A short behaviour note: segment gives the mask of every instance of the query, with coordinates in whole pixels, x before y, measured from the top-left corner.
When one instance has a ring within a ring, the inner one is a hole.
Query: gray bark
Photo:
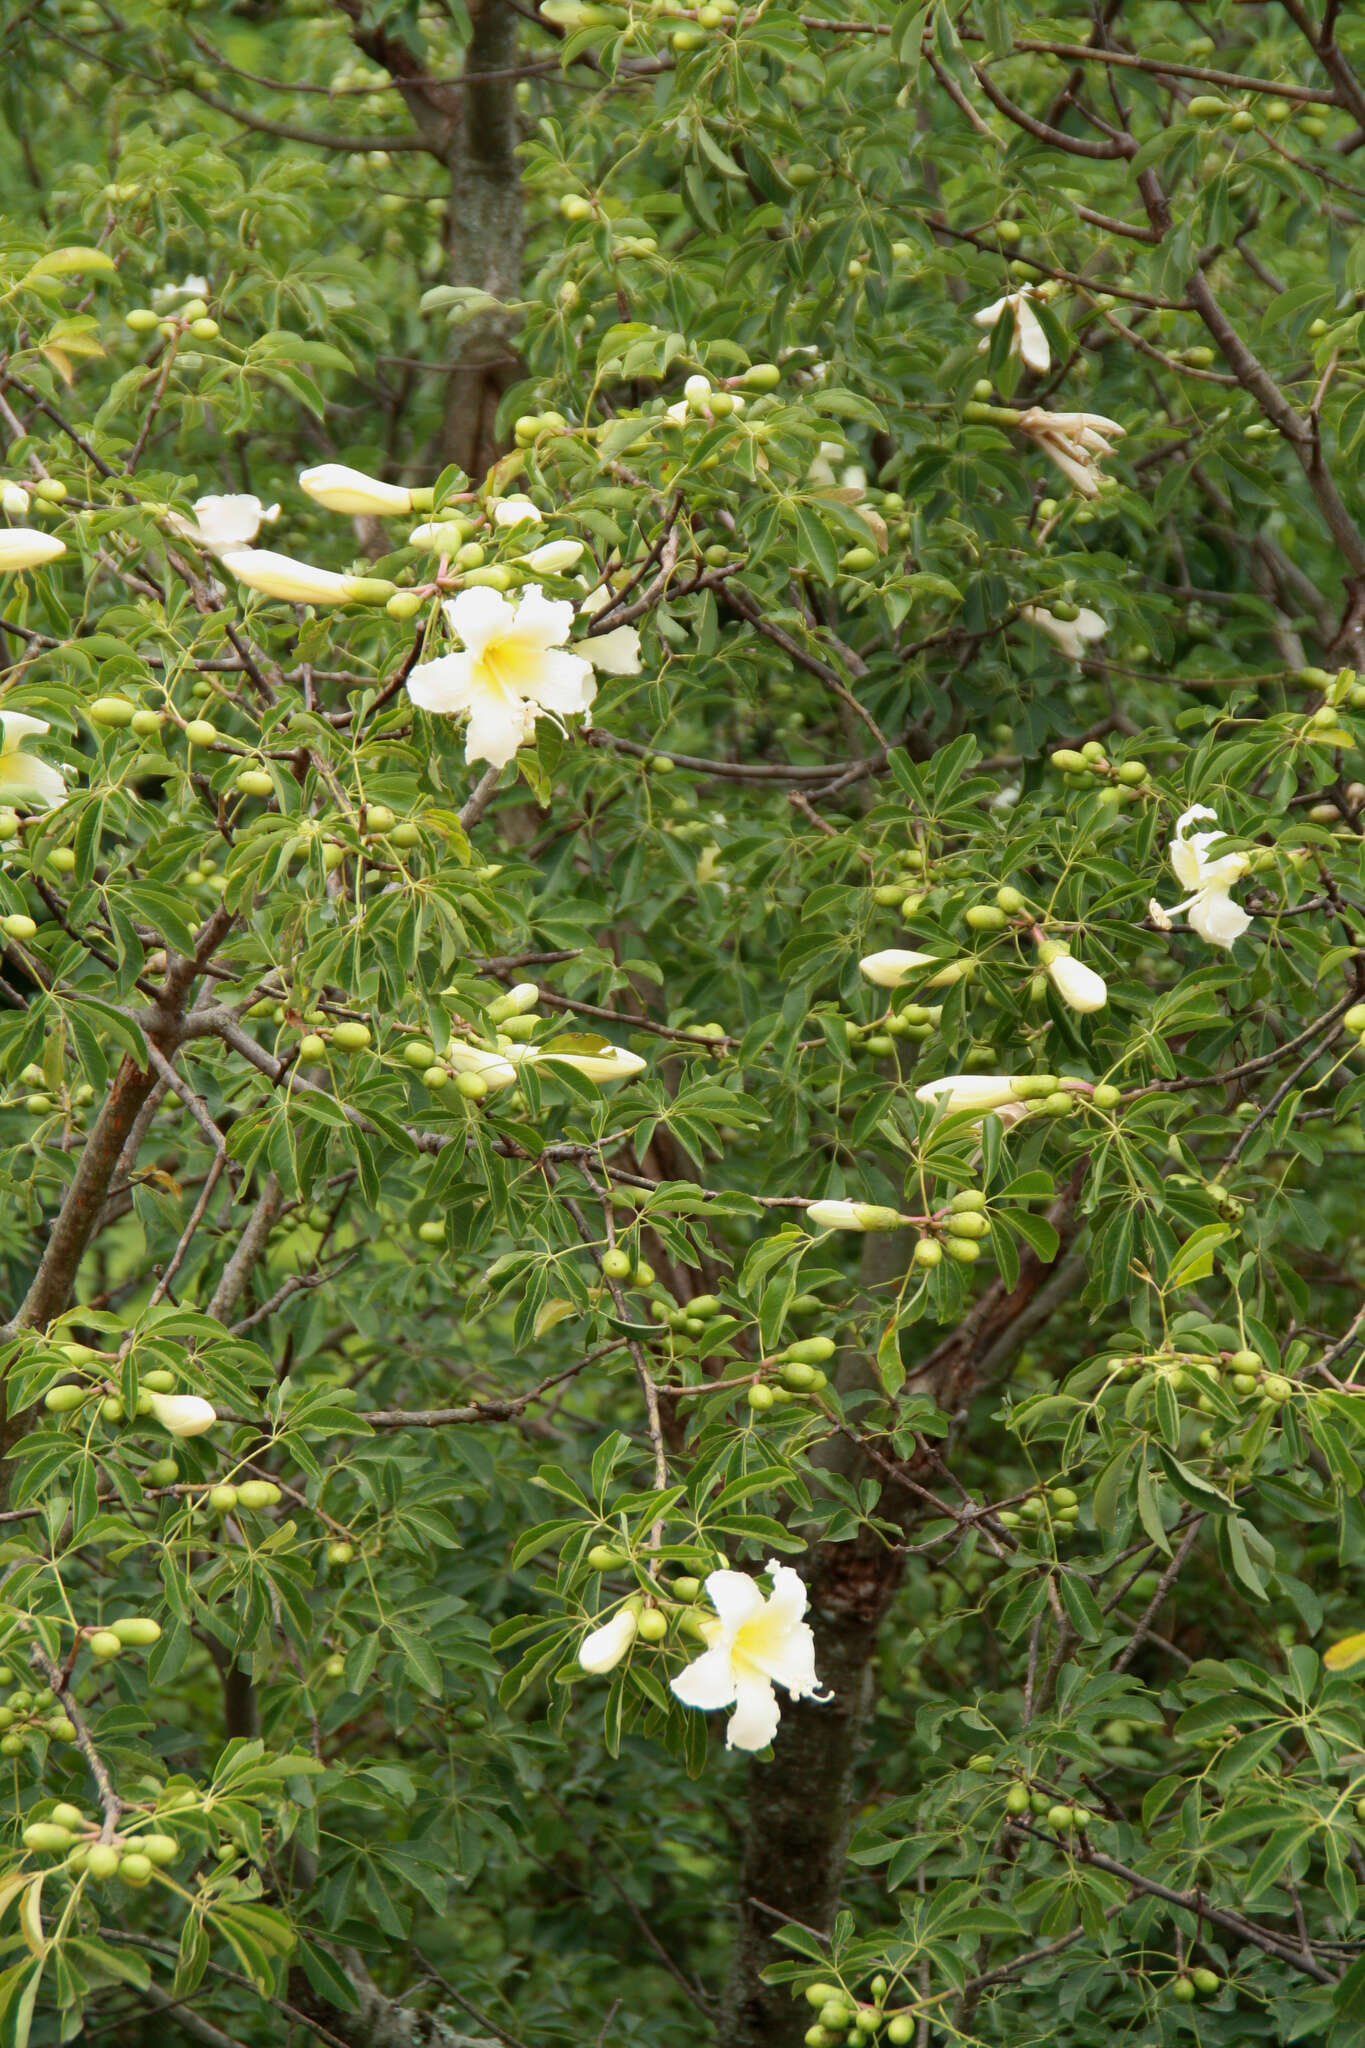
[[[449,282],[479,289],[504,302],[520,297],[523,231],[520,168],[515,152],[519,140],[513,79],[493,78],[465,89],[462,114],[448,159],[451,179],[447,234]],[[513,317],[502,310],[492,310],[452,330],[453,352],[445,393],[442,455],[478,481],[502,453],[495,427],[498,402],[523,371],[512,340]],[[464,66],[471,76],[483,77],[515,66],[518,17],[507,0],[475,0],[470,10],[474,30]]]

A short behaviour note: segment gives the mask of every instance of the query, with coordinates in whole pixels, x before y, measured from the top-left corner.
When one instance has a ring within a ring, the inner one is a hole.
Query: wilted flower
[[[638,1621],[635,1611],[628,1605],[623,1605],[610,1620],[589,1634],[579,1648],[578,1661],[583,1669],[593,1675],[604,1675],[613,1669],[628,1652],[637,1635]]]
[[[495,525],[508,528],[524,523],[543,523],[543,514],[530,497],[523,494],[514,494],[505,498],[494,500],[492,504],[492,514]]]
[[[42,565],[56,559],[66,552],[65,543],[56,536],[37,529],[20,528],[0,528],[0,573],[18,571]]]
[[[1019,616],[1024,621],[1042,631],[1055,641],[1067,658],[1078,664],[1085,659],[1087,644],[1100,640],[1108,630],[1106,621],[1092,609],[1081,607],[1073,620],[1062,620],[1044,607],[1029,605],[1021,608]]]
[[[973,315],[975,324],[986,329],[993,329],[1007,309],[1013,314],[1014,328],[1009,353],[1021,359],[1030,370],[1041,375],[1049,371],[1051,359],[1047,336],[1030,302],[1036,295],[1036,287],[1026,283],[1018,291],[1006,295]],[[982,352],[990,346],[988,337],[980,345]]]
[[[0,484],[0,509],[7,518],[16,518],[21,519],[27,516],[30,508],[30,496],[26,488],[16,482],[8,480]]]
[[[870,1231],[895,1229],[903,1220],[898,1211],[890,1207],[855,1201],[832,1199],[819,1201],[807,1206],[805,1213],[808,1221],[819,1228]]]
[[[224,550],[220,557],[225,568],[244,585],[265,595],[291,603],[331,605],[367,600],[381,590],[386,592],[393,587],[377,580],[341,574],[296,561],[275,551],[244,547]]]
[[[209,281],[204,277],[188,273],[179,285],[168,282],[154,288],[150,296],[152,308],[159,311],[167,310],[181,299],[207,298],[209,291]]]
[[[1017,423],[1019,430],[1034,440],[1086,498],[1099,496],[1099,462],[1114,452],[1111,444],[1124,436],[1125,428],[1104,416],[1082,412],[1052,412],[1040,407],[1031,407],[1020,413]]]
[[[1072,957],[1066,947],[1054,941],[1046,941],[1039,948],[1040,961],[1063,1002],[1080,1013],[1092,1013],[1104,1007],[1107,1001],[1107,986],[1102,977],[1092,969]]]
[[[773,1591],[766,1602],[753,1578],[724,1568],[708,1575],[705,1587],[717,1613],[700,1624],[708,1648],[671,1681],[671,1689],[682,1704],[709,1711],[734,1706],[727,1728],[727,1747],[753,1751],[765,1747],[776,1734],[781,1716],[773,1686],[780,1683],[795,1699],[818,1696],[819,1682],[814,1669],[814,1637],[804,1617],[807,1600],[805,1584],[795,1571],[773,1560],[766,1567]]]
[[[413,509],[413,494],[408,488],[372,478],[360,471],[342,464],[326,463],[301,472],[298,481],[305,493],[327,509],[344,514],[390,516],[410,513]]]
[[[550,600],[537,586],[527,586],[515,605],[498,592],[482,586],[464,590],[444,605],[448,622],[464,648],[415,667],[406,684],[412,701],[433,714],[468,716],[465,759],[505,767],[521,745],[532,738],[537,718],[545,713],[565,715],[587,713],[597,689],[590,662],[565,648],[574,615],[571,602]]]
[[[215,554],[227,549],[248,548],[255,538],[261,524],[275,520],[279,515],[279,504],[267,507],[252,493],[205,495],[193,503],[194,520],[190,520],[173,511],[166,513],[167,523],[176,533]]]
[[[1166,911],[1154,898],[1148,903],[1149,915],[1160,930],[1170,931],[1172,916],[1185,913],[1189,927],[1208,943],[1228,948],[1249,928],[1251,916],[1231,899],[1230,890],[1248,871],[1250,864],[1247,854],[1236,852],[1210,858],[1210,848],[1228,836],[1219,829],[1187,836],[1187,828],[1194,820],[1205,819],[1216,822],[1216,813],[1204,805],[1194,805],[1179,817],[1169,851],[1171,866],[1179,884],[1190,893],[1185,901]]]
[[[585,543],[567,538],[544,543],[519,559],[520,565],[530,569],[537,574],[564,574],[575,567],[585,551]]]
[[[154,1417],[169,1433],[178,1438],[187,1438],[202,1434],[214,1425],[217,1420],[216,1410],[206,1399],[195,1395],[169,1395],[152,1392],[147,1395]]]
[[[66,795],[66,784],[60,771],[22,748],[25,738],[47,733],[50,729],[48,722],[20,712],[0,712],[0,802],[10,806],[21,805],[27,808],[49,808],[62,804]]]

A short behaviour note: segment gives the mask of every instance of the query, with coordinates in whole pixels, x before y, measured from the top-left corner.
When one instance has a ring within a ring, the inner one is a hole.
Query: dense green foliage
[[[1365,506],[1361,502],[1365,19],[1326,0],[859,6],[846,18],[755,7],[375,0],[10,1],[0,12],[0,719],[0,1273],[8,1483],[0,1519],[0,2039],[219,2043],[793,2044],[1359,2041],[1365,2028],[1365,1717],[1349,1639],[1360,1626],[1365,773]],[[598,675],[592,721],[547,713],[501,775],[405,685],[453,645],[440,599],[539,584]],[[754,1761],[669,1689],[714,1631],[708,1572],[801,1571],[824,1697],[793,1702]],[[253,546],[366,581],[291,604],[193,538],[193,501],[226,492],[281,505]],[[418,493],[410,511],[327,510],[297,478],[336,461]],[[623,1613],[620,1661],[593,1675],[577,1662],[588,1631]],[[992,1099],[933,1098],[941,1076],[1003,1077]],[[25,760],[61,771],[65,798],[45,804]]]

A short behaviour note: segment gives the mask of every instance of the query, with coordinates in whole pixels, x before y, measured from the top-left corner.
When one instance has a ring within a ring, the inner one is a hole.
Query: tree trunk
[[[451,188],[447,236],[450,283],[482,290],[502,301],[516,300],[521,291],[522,201],[514,80],[487,76],[515,66],[518,17],[508,0],[477,0],[470,9],[474,33],[464,62],[467,75],[487,82],[469,85],[450,158]],[[512,340],[513,316],[496,308],[452,329],[453,349],[445,391],[442,455],[479,482],[503,450],[496,432],[496,412],[503,394],[524,372]]]
[[[902,1578],[901,1551],[867,1531],[855,1541],[820,1545],[806,1563],[817,1674],[830,1696],[826,1701],[784,1701],[772,1761],[751,1764],[747,1831],[741,1866],[737,1936],[717,2034],[718,2048],[799,2048],[812,2016],[785,1985],[765,1986],[762,1972],[792,1952],[776,1939],[785,1920],[828,1934],[837,1912],[854,1803],[854,1776],[860,1737],[874,1698],[873,1662],[881,1623]],[[1074,1209],[1084,1170],[1082,1166],[1048,1214],[1061,1239],[1057,1260],[1047,1265],[1026,1253],[1015,1288],[996,1280],[957,1325],[911,1370],[904,1392],[927,1393],[960,1424],[975,1392],[1004,1370],[1022,1342],[1076,1285],[1081,1275],[1065,1253],[1075,1233]],[[884,1483],[876,1514],[908,1530],[922,1511],[918,1496],[843,1437],[832,1436],[815,1456],[854,1483],[872,1473]],[[905,1271],[915,1234],[898,1230],[866,1238],[861,1274],[865,1288],[882,1287]],[[875,1382],[873,1360],[863,1351],[849,1351],[841,1358],[836,1382],[843,1393]],[[904,1477],[928,1484],[934,1476],[930,1460],[924,1470],[903,1466]]]
[[[853,1775],[861,1732],[873,1699],[872,1663],[880,1624],[901,1576],[901,1558],[874,1537],[820,1548],[810,1580],[811,1618],[816,1646],[816,1668],[829,1699],[784,1703],[773,1761],[751,1765],[747,1833],[741,1868],[738,1934],[717,2037],[725,2048],[798,2048],[813,2015],[784,1985],[766,1985],[762,1973],[774,1962],[792,1954],[777,1938],[784,1923],[792,1920],[825,1932],[832,1926],[842,1884],[853,1803]]]

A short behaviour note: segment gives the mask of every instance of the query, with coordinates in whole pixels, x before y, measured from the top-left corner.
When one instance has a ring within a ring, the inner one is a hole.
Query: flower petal
[[[467,651],[477,658],[481,657],[490,640],[500,636],[511,628],[515,616],[513,608],[502,594],[486,586],[475,586],[461,591],[443,607],[449,625]]]
[[[1249,927],[1252,918],[1223,891],[1212,889],[1202,893],[1189,907],[1187,920],[1191,929],[1208,943],[1229,949]]]
[[[592,636],[576,643],[576,651],[581,653],[594,668],[611,675],[626,676],[641,674],[640,635],[635,627],[627,625],[597,636]]]
[[[705,1582],[706,1591],[727,1632],[731,1632],[760,1615],[765,1605],[762,1594],[755,1580],[748,1574],[726,1569],[719,1569],[709,1574]]]
[[[1047,336],[1035,313],[1021,293],[1014,303],[1016,351],[1028,368],[1038,374],[1044,374],[1049,370],[1051,361]]]
[[[408,678],[407,691],[413,703],[433,714],[455,715],[467,711],[470,707],[475,684],[476,664],[472,655],[465,652],[453,652],[414,667]]]
[[[0,753],[0,802],[10,805],[23,804],[31,808],[56,808],[66,799],[67,785],[58,769],[35,756],[16,750]]]
[[[736,1709],[727,1725],[726,1747],[752,1752],[768,1747],[776,1735],[780,1721],[780,1709],[772,1684],[765,1678],[748,1674],[738,1674],[736,1684]]]
[[[18,747],[26,737],[44,735],[51,729],[48,721],[17,711],[2,711],[0,715],[0,749],[8,752]]]
[[[515,623],[511,630],[518,642],[527,648],[542,651],[563,646],[569,639],[573,617],[573,604],[567,599],[550,599],[539,585],[531,585],[522,590],[515,614]]]
[[[727,1707],[735,1701],[737,1690],[728,1652],[720,1645],[706,1650],[670,1680],[670,1689],[682,1704],[705,1711]]]
[[[505,767],[514,757],[519,748],[533,736],[535,719],[534,709],[522,699],[482,689],[474,695],[469,707],[469,720],[466,732],[465,759],[469,765],[482,760],[495,767]]]
[[[592,1675],[603,1675],[612,1670],[628,1652],[637,1634],[637,1617],[631,1608],[622,1606],[611,1619],[588,1635],[580,1645],[578,1659],[580,1666]]]
[[[546,710],[567,714],[579,714],[588,711],[596,695],[596,683],[591,665],[574,654],[551,648],[538,655],[538,673],[521,680],[519,687],[526,697]]]

